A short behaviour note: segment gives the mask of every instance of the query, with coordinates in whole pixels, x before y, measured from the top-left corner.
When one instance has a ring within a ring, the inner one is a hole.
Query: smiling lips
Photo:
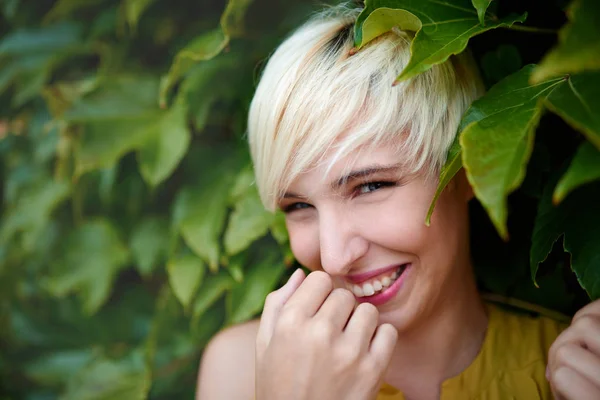
[[[359,275],[347,277],[346,285],[347,289],[354,293],[355,297],[366,297],[375,295],[393,284],[402,273],[406,267],[406,264],[401,265],[390,268],[385,268],[384,271],[378,270]]]

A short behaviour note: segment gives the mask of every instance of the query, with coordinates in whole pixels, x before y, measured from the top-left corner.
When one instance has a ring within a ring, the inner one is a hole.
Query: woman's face
[[[336,287],[345,287],[353,291],[358,301],[369,301],[379,308],[381,322],[390,322],[400,330],[413,326],[427,316],[439,310],[444,301],[449,300],[470,272],[468,240],[468,215],[467,204],[472,191],[461,173],[444,192],[438,201],[429,228],[424,223],[437,183],[418,174],[408,175],[404,173],[398,155],[388,145],[369,151],[363,151],[340,160],[327,172],[327,161],[296,178],[279,205],[285,212],[292,250],[298,261],[311,270],[323,270],[332,276]],[[353,161],[348,169],[349,160]]]

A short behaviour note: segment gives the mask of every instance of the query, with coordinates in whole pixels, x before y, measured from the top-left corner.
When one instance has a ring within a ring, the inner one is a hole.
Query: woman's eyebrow
[[[334,189],[337,189],[344,185],[353,180],[370,176],[378,173],[393,172],[397,172],[401,169],[401,165],[399,162],[398,164],[386,165],[375,165],[369,166],[356,170],[350,172],[339,178],[331,183],[331,187]]]

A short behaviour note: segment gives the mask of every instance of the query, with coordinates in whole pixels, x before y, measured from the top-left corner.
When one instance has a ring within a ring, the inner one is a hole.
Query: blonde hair
[[[278,47],[267,63],[251,104],[248,120],[248,137],[260,196],[267,209],[274,210],[279,199],[297,176],[320,163],[325,153],[334,155],[329,161],[331,167],[339,159],[367,146],[392,145],[401,154],[406,168],[413,172],[422,171],[429,176],[437,174],[445,161],[448,150],[454,139],[462,115],[473,100],[482,94],[482,86],[476,69],[466,55],[454,56],[448,60],[409,80],[391,86],[410,58],[410,40],[406,35],[390,32],[379,37],[351,56],[353,45],[353,27],[360,10],[339,5],[317,15],[296,31]]]

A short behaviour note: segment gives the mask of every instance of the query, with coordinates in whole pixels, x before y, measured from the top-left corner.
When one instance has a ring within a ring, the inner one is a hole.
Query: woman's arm
[[[254,320],[243,324],[229,328],[219,333],[210,341],[205,350],[201,361],[195,400],[216,400],[229,399],[252,400],[254,396],[255,362],[255,347],[259,321]]]

